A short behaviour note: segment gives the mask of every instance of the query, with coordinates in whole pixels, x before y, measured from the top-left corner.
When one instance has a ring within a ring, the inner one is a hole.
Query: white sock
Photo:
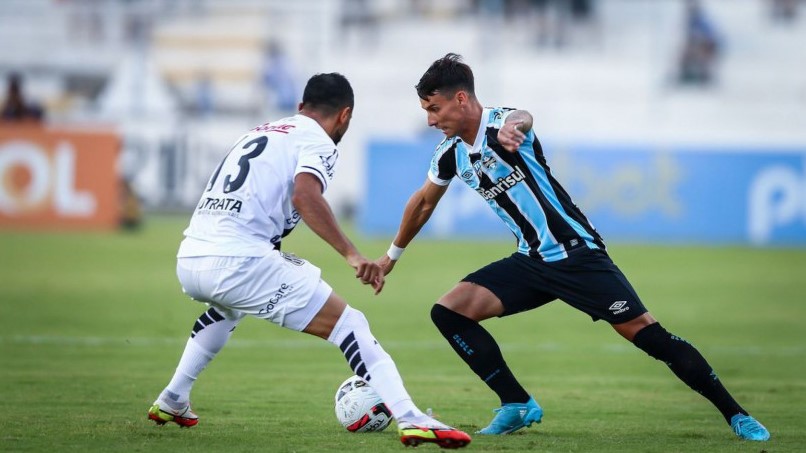
[[[400,375],[392,358],[380,345],[370,331],[368,321],[362,312],[347,306],[330,335],[328,341],[340,347],[351,368],[359,376],[366,380],[380,396],[398,422],[417,422],[426,416],[414,404],[404,386]]]
[[[187,342],[179,363],[171,380],[160,396],[169,403],[174,402],[184,403],[188,402],[192,386],[199,375],[213,359],[226,343],[242,317],[235,319],[226,319],[222,313],[212,308],[200,316],[194,325],[193,332]]]

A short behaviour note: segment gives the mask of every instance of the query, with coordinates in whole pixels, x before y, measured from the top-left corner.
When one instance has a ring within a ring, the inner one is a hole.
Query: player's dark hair
[[[469,94],[474,96],[474,78],[472,70],[467,64],[463,63],[461,55],[453,53],[448,53],[443,57],[435,61],[422,76],[419,82],[415,87],[420,98],[424,100],[438,92],[444,95],[449,96],[460,90],[466,91]]]
[[[328,116],[346,107],[354,108],[354,94],[351,86],[348,80],[342,75],[338,73],[327,73],[325,74],[316,74],[309,79],[304,90],[302,101],[303,106],[308,109],[320,111]]]

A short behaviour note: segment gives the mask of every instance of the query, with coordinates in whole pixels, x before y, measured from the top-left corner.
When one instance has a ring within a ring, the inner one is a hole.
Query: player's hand
[[[386,253],[379,258],[374,262],[381,267],[384,275],[388,275],[393,269],[397,261],[398,260],[392,260]]]
[[[360,254],[355,254],[347,257],[347,261],[350,266],[354,268],[356,272],[355,276],[364,284],[368,284],[372,286],[376,295],[381,292],[385,283],[384,273],[380,266],[374,262],[368,260]]]
[[[513,121],[504,124],[499,130],[497,137],[498,141],[504,149],[512,153],[516,152],[519,147],[524,141],[526,138],[525,133],[521,131],[522,121]]]

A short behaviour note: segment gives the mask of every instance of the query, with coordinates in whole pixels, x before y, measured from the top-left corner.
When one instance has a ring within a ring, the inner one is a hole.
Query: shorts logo
[[[305,264],[305,260],[302,259],[293,254],[282,252],[280,252],[283,258],[292,264],[297,266],[301,266]]]
[[[612,311],[614,315],[620,314],[629,310],[629,307],[626,306],[628,302],[626,301],[616,301],[607,308]]]
[[[272,311],[279,302],[284,298],[289,295],[294,288],[293,286],[285,283],[283,283],[278,290],[269,300],[265,307],[259,310],[259,314],[266,314]]]

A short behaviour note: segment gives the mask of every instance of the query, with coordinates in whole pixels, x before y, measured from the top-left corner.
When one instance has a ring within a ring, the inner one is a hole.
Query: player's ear
[[[340,123],[344,123],[349,121],[351,117],[352,113],[352,107],[345,107],[339,112],[338,117]]]
[[[461,104],[465,104],[468,102],[468,98],[467,93],[463,90],[458,90],[455,95],[455,98],[457,102],[461,105]]]

